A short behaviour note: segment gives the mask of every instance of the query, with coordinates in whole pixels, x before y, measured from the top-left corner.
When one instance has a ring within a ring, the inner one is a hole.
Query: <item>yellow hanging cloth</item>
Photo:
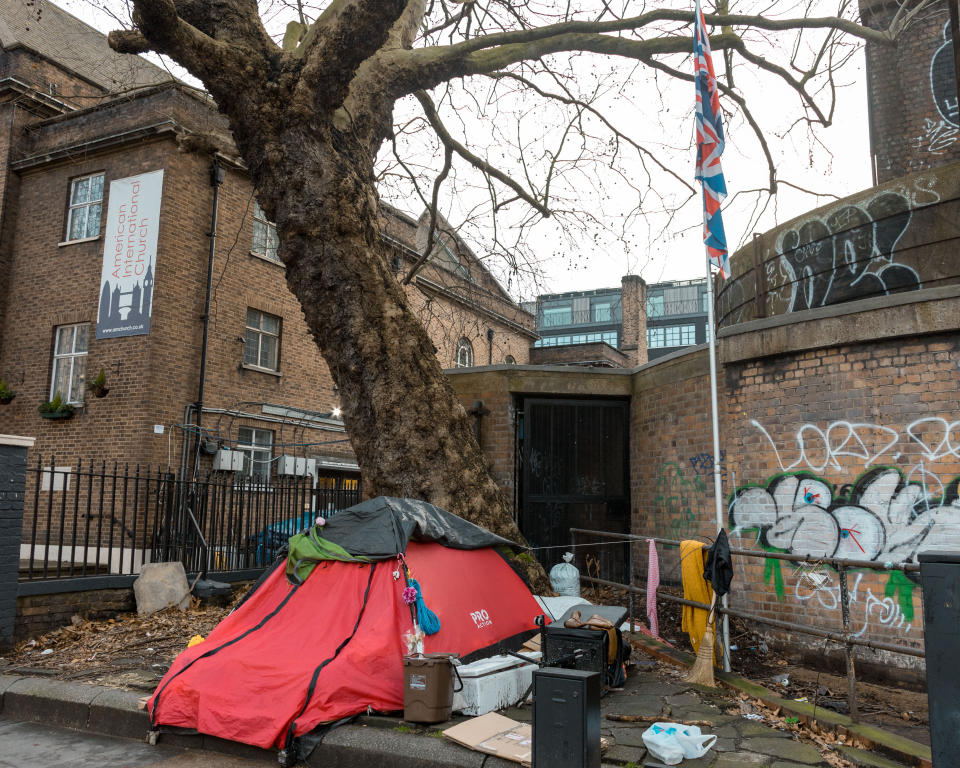
[[[697,540],[683,540],[680,545],[681,559],[681,573],[684,599],[710,604],[713,596],[713,589],[703,576],[705,563],[706,545]],[[682,617],[681,630],[688,633],[695,654],[697,652],[705,631],[709,611],[684,605],[682,609]]]

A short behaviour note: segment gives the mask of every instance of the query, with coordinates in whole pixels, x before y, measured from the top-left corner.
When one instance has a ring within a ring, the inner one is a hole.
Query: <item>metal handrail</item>
[[[851,720],[856,722],[859,718],[856,690],[856,678],[852,647],[859,646],[925,659],[925,650],[860,638],[850,633],[850,603],[847,582],[847,570],[853,568],[864,568],[879,571],[899,571],[916,572],[920,570],[919,564],[904,561],[896,563],[805,555],[730,548],[731,555],[783,560],[801,563],[815,562],[830,565],[838,571],[840,580],[842,632],[766,617],[717,605],[712,607],[717,612],[749,621],[830,640],[843,644],[847,671],[847,699]],[[571,528],[572,548],[576,552],[578,533],[604,539],[613,539],[620,543],[630,543],[638,541],[650,541],[669,546],[680,546],[681,542],[677,540],[623,533],[576,528]],[[628,585],[592,577],[581,575],[581,581],[627,590],[629,597],[629,621],[632,629],[634,616],[633,593],[646,594],[646,583],[638,587],[633,585],[633,552],[631,547],[628,554]],[[658,587],[657,598],[706,610],[712,609],[709,604],[693,601],[662,591]]]
[[[882,563],[874,561],[826,557],[810,554],[797,555],[785,553],[740,549],[730,547],[730,552],[737,555],[778,559],[799,562],[817,562],[837,566],[844,566],[850,568],[867,568],[875,570],[897,570],[915,572],[920,570],[919,564],[903,561]],[[653,541],[657,543],[673,546],[680,546],[681,541],[657,537],[575,528],[571,528],[570,532],[574,534],[581,533],[603,538],[613,538],[623,541]]]

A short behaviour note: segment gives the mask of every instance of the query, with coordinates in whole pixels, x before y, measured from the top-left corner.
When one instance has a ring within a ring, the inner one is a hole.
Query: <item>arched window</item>
[[[511,355],[506,355],[505,359],[504,360],[504,364],[511,365],[516,365],[516,359]]]
[[[473,347],[470,341],[466,338],[462,338],[457,342],[456,351],[456,367],[472,367],[474,364],[474,354]]]

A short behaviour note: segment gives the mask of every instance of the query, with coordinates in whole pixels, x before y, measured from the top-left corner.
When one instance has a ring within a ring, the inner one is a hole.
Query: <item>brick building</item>
[[[279,471],[281,455],[313,459],[321,480],[332,485],[356,484],[358,473],[338,411],[337,393],[278,260],[275,228],[263,216],[244,168],[233,150],[226,124],[208,99],[142,59],[112,53],[104,36],[48,2],[40,20],[25,3],[12,3],[0,10],[0,207],[3,234],[0,249],[0,376],[17,397],[0,407],[0,432],[37,437],[31,458],[56,456],[56,465],[73,465],[77,459],[177,468],[195,460],[201,469],[234,468],[259,481]],[[520,309],[449,226],[441,226],[429,259],[407,288],[411,303],[425,320],[444,368],[526,360],[534,334],[532,317]],[[382,228],[399,278],[425,253],[428,223],[384,206]],[[37,406],[57,396],[76,407],[70,419],[42,418]],[[87,386],[103,370],[107,395],[96,398]],[[136,215],[139,228],[117,233]],[[206,329],[204,307],[209,286],[210,308]],[[214,210],[216,238],[211,252]]]
[[[542,364],[586,365],[604,367],[631,367],[694,345],[705,343],[707,339],[706,279],[664,282],[647,285],[639,276],[627,275],[622,280],[621,287],[543,295],[527,306],[536,314],[539,338],[531,355],[531,362]]]

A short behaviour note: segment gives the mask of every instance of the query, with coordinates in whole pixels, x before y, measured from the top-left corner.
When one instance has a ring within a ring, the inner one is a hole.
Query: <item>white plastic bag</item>
[[[642,735],[643,742],[653,757],[669,765],[679,764],[683,759],[693,759],[705,755],[716,741],[717,736],[702,734],[698,726],[685,726],[677,723],[657,722],[650,726]]]
[[[567,596],[580,597],[579,570],[572,564],[573,554],[568,552],[563,555],[564,563],[559,563],[552,568],[549,575],[551,586],[555,593],[560,596]]]

